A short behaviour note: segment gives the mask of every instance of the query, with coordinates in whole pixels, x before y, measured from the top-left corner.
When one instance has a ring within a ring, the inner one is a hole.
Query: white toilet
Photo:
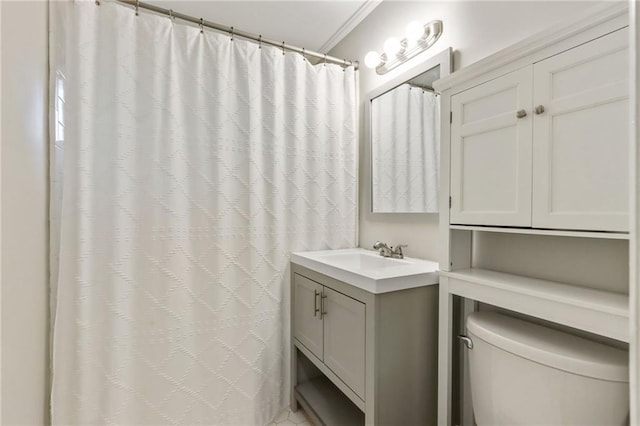
[[[491,312],[474,312],[467,317],[467,332],[473,347],[468,351],[470,367],[471,395],[475,418],[478,425],[620,425],[627,424],[629,408],[628,381],[628,352],[529,322]]]

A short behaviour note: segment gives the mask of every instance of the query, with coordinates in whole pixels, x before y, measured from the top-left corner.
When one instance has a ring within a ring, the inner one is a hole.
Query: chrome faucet
[[[384,257],[391,257],[392,252],[392,248],[390,247],[385,243],[378,241],[373,245],[374,250],[379,250],[379,254]]]
[[[394,248],[389,246],[385,243],[378,240],[373,246],[374,250],[379,250],[379,254],[384,257],[388,257],[392,258],[403,259],[404,255],[403,254],[402,248],[408,245],[398,245]]]

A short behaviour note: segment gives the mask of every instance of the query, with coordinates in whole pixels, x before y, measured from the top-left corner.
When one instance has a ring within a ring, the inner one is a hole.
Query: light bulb
[[[405,34],[407,39],[410,43],[416,42],[425,35],[424,25],[418,21],[411,21],[407,26],[405,30]]]
[[[390,37],[385,41],[384,46],[384,50],[387,55],[388,58],[392,58],[396,56],[402,49],[402,45],[398,39],[394,37]]]
[[[373,51],[369,51],[366,55],[364,59],[365,65],[369,68],[375,68],[379,65],[380,65],[381,60],[380,56],[377,52]]]

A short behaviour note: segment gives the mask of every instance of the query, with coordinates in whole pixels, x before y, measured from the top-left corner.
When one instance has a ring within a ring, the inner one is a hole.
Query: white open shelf
[[[537,235],[558,236],[605,239],[629,240],[629,234],[621,232],[609,232],[587,231],[559,230],[509,227],[480,226],[476,225],[450,225],[450,229],[457,230],[492,232]]]
[[[629,300],[627,295],[582,287],[573,285],[476,268],[471,268],[451,272],[441,271],[440,275],[448,279],[449,292],[466,298],[508,309],[625,342],[629,342]]]

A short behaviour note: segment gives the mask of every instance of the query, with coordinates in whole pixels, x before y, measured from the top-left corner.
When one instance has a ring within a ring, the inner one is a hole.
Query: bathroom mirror
[[[438,200],[440,145],[440,97],[432,90],[432,82],[451,73],[451,47],[441,52],[370,93],[367,97],[365,112],[370,164],[370,204],[372,213],[438,213]]]

